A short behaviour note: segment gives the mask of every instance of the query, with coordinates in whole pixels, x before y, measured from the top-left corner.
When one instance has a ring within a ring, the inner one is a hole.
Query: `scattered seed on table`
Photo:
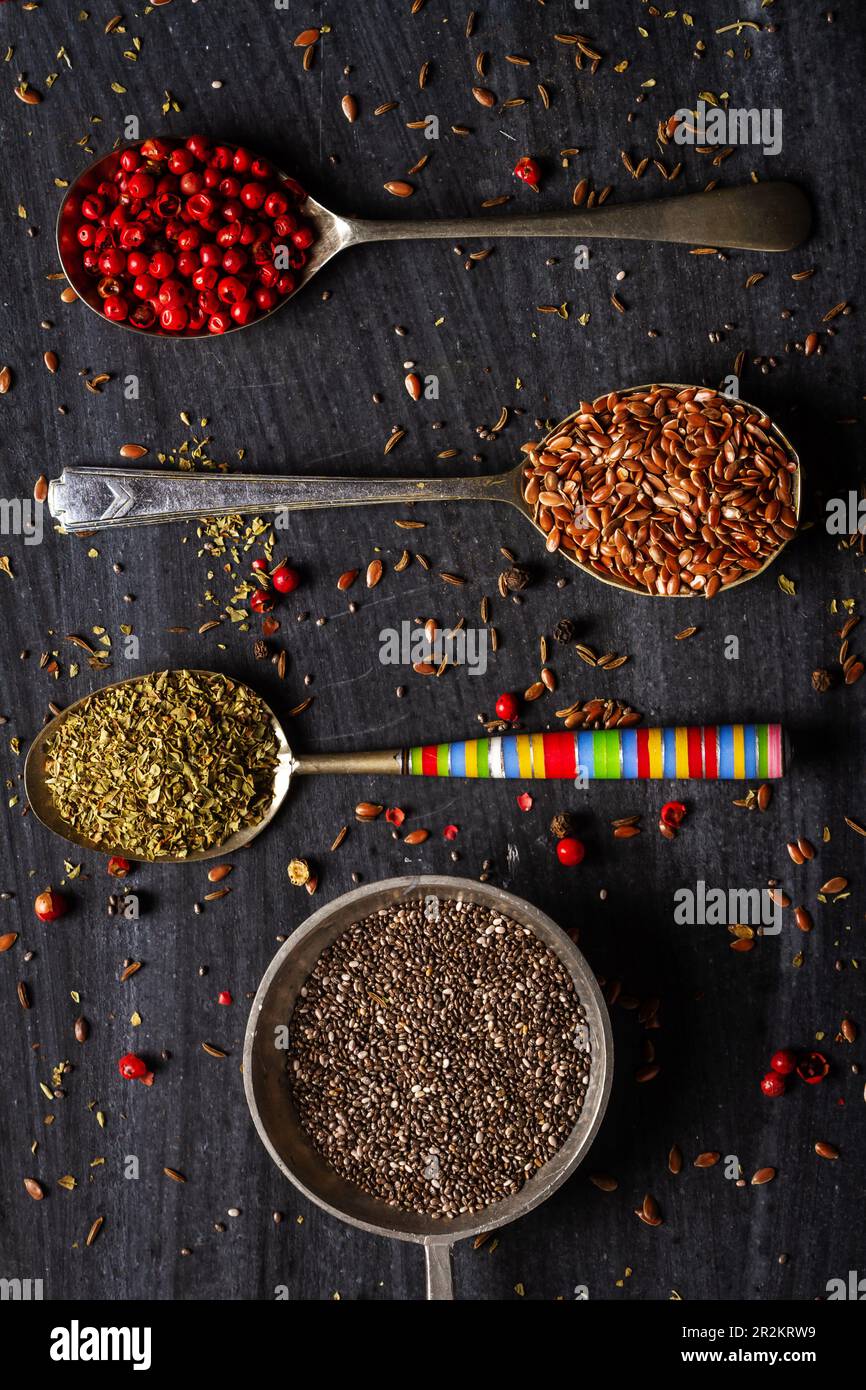
[[[88,1249],[97,1238],[105,1220],[104,1216],[98,1216],[93,1222],[89,1230],[85,1240],[85,1245]]]
[[[640,1208],[635,1209],[635,1213],[644,1224],[653,1227],[657,1227],[663,1224],[663,1220],[660,1213],[656,1199],[650,1194],[646,1194]]]
[[[795,922],[798,928],[802,931],[807,933],[813,931],[814,923],[812,917],[808,910],[805,907],[799,906],[794,909]]]
[[[607,1193],[615,1191],[618,1186],[618,1181],[608,1174],[589,1174],[591,1184],[600,1190]]]
[[[384,455],[390,453],[405,435],[405,431],[400,429],[394,429],[388,439],[383,450]]]
[[[771,1167],[763,1167],[756,1171],[751,1180],[751,1185],[763,1185],[773,1180],[776,1175],[776,1170]]]
[[[848,880],[840,874],[827,880],[820,888],[820,893],[834,896],[840,894],[848,887]]]

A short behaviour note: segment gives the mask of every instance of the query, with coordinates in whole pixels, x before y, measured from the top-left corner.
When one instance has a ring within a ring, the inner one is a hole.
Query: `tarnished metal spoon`
[[[472,477],[420,479],[264,476],[239,474],[176,472],[153,469],[83,468],[69,467],[49,483],[48,504],[52,516],[69,532],[89,532],[109,527],[155,524],[173,520],[242,514],[324,509],[341,506],[456,501],[496,501],[511,504],[547,539],[533,508],[523,497],[523,461],[505,473]],[[796,468],[792,475],[792,507],[799,521],[801,498],[801,467],[798,455],[785,435],[773,424],[772,435]],[[557,552],[594,579],[634,594],[648,594],[646,589],[632,587],[612,574],[602,574],[562,547]],[[758,570],[747,572],[720,592],[728,591],[763,573],[777,558],[787,542],[782,542]],[[547,440],[565,432],[577,412],[573,412],[548,433]],[[677,594],[651,597],[697,597],[696,592],[685,587]],[[658,383],[674,391],[686,389],[682,384]],[[642,386],[626,388],[621,394],[650,389]],[[763,415],[761,409],[741,400],[740,404]]]
[[[601,208],[499,218],[462,218],[435,220],[367,220],[337,215],[309,195],[302,209],[315,225],[317,236],[294,293],[308,283],[336,253],[351,246],[380,241],[517,237],[557,237],[651,241],[774,252],[791,250],[807,238],[811,224],[811,207],[802,189],[786,181],[769,181],[627,205],[607,204]],[[93,163],[79,175],[67,192],[60,207],[57,224],[57,244],[63,271],[79,297],[105,321],[95,279],[84,271],[76,232],[82,199],[116,171],[123,145]],[[158,327],[142,330],[124,322],[114,325],[151,336],[188,340],[213,337],[206,329],[198,333],[166,334]],[[235,325],[228,333],[260,323],[278,311],[293,296],[288,296],[266,314],[246,325]],[[277,176],[287,181],[288,175],[276,169]]]

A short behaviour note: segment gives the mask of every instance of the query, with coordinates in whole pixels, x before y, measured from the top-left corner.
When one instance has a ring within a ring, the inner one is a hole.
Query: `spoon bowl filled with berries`
[[[174,338],[206,338],[241,329],[276,312],[343,244],[340,219],[319,206],[294,179],[246,148],[194,135],[184,138],[153,137],[118,148],[91,164],[68,189],[57,218],[57,244],[63,270],[76,296],[107,321],[147,335]]]

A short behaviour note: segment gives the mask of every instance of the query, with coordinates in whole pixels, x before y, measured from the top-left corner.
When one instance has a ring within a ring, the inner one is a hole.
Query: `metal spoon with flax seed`
[[[665,597],[712,596],[761,575],[796,532],[800,514],[800,461],[790,442],[759,408],[702,387],[664,384],[626,388],[582,404],[540,442],[524,445],[524,459],[506,473],[476,477],[421,479],[286,477],[70,467],[49,484],[48,503],[52,516],[69,532],[215,516],[367,505],[461,500],[505,502],[519,510],[543,537],[548,552],[558,552],[592,577],[630,592]]]
[[[774,252],[791,250],[808,238],[812,214],[806,195],[795,185],[782,181],[771,181],[672,197],[639,204],[507,218],[467,218],[432,220],[366,220],[340,216],[307,195],[302,211],[315,225],[316,237],[294,293],[306,284],[340,251],[362,243],[400,240],[445,239],[452,241],[480,237],[570,237],[654,241]],[[124,148],[140,148],[142,141],[131,146],[119,147],[88,166],[69,187],[59,210],[56,235],[61,264],[72,288],[105,321],[95,279],[85,271],[76,229],[81,220],[81,201],[115,175]],[[143,329],[122,321],[118,326],[151,336],[210,339],[210,330],[167,335],[159,326]],[[233,325],[229,333],[264,321],[285,304],[290,294],[271,310],[247,324]],[[184,145],[183,138],[174,137],[161,143]],[[277,177],[288,183],[288,176],[277,168]]]

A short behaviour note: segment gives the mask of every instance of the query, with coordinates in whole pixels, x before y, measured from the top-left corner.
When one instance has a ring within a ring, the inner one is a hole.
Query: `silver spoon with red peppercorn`
[[[185,139],[154,137],[114,150],[88,167],[67,191],[57,218],[57,244],[63,269],[75,294],[108,321],[154,336],[205,338],[246,327],[272,315],[342,249],[367,242],[415,239],[467,239],[475,237],[574,237],[652,241],[769,251],[790,251],[809,236],[811,208],[801,189],[784,181],[772,181],[633,204],[499,219],[371,220],[341,217],[310,197],[294,179],[244,147],[221,144],[195,134]]]

